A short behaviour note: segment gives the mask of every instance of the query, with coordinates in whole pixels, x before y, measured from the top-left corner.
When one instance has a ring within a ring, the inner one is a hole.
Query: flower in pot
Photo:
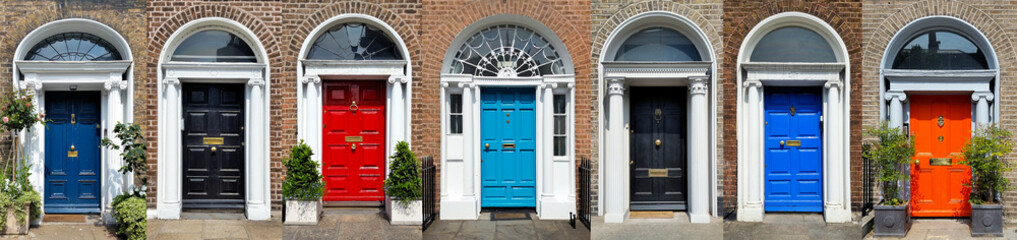
[[[904,171],[911,159],[915,154],[914,140],[899,128],[889,126],[888,122],[882,122],[878,128],[868,127],[865,134],[878,139],[864,144],[863,156],[874,165],[877,171],[877,179],[883,200],[874,207],[875,215],[874,236],[879,237],[887,236],[904,237],[910,228],[911,224],[908,203],[904,198],[901,190],[904,182],[909,178],[909,174]]]
[[[325,186],[319,171],[319,164],[310,158],[313,154],[312,149],[301,140],[296,146],[292,147],[289,158],[284,159],[283,163],[287,170],[287,173],[282,182],[282,193],[285,200],[286,209],[284,219],[284,224],[289,225],[317,225],[322,209],[322,204],[321,199],[324,194]]]
[[[396,225],[418,225],[422,223],[422,181],[420,175],[420,169],[416,158],[414,154],[409,148],[408,143],[401,141],[397,143],[395,155],[391,157],[393,160],[389,166],[390,169],[388,177],[384,180],[385,191],[388,196],[385,206],[391,224]]]
[[[962,150],[965,159],[958,163],[971,167],[972,177],[970,184],[972,191],[969,198],[972,207],[971,216],[971,233],[973,237],[989,236],[1002,237],[1002,206],[998,200],[998,194],[1009,189],[1009,181],[1003,174],[1011,170],[1009,164],[1003,160],[1011,151],[1014,144],[1011,139],[1012,133],[995,125],[988,125],[977,129],[971,139],[967,142]]]
[[[30,174],[29,170],[30,164],[26,156],[22,151],[20,138],[22,131],[31,131],[33,126],[40,124],[45,125],[44,115],[37,112],[35,106],[32,102],[33,96],[28,92],[21,90],[0,97],[0,132],[8,132],[12,133],[11,148],[7,153],[8,159],[0,160],[0,234],[28,234],[29,224],[33,219],[38,220],[41,213],[41,196],[30,183],[29,178]]]

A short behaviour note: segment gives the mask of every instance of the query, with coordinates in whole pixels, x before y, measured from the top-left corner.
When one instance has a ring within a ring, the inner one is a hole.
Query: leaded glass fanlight
[[[97,36],[91,34],[79,32],[68,32],[54,35],[45,39],[31,48],[24,60],[35,61],[100,61],[123,60],[122,56],[111,43]]]
[[[308,54],[307,59],[318,60],[401,60],[404,58],[394,42],[379,29],[360,23],[348,23],[332,28],[320,36],[313,44]]]
[[[476,76],[521,77],[528,77],[559,74],[565,74],[565,69],[563,61],[559,54],[549,41],[532,30],[523,27],[511,25],[496,25],[483,30],[470,37],[459,49],[452,63],[451,73],[460,74],[470,74]]]
[[[758,42],[753,51],[750,58],[751,62],[830,62],[837,62],[834,52],[828,41],[817,33],[802,27],[784,27],[772,31],[768,33]]]
[[[201,62],[221,62],[244,63],[256,63],[257,59],[251,47],[241,38],[233,34],[224,31],[216,30],[206,30],[193,35],[182,41],[172,55],[170,61]]]
[[[617,61],[702,61],[701,57],[697,48],[686,36],[670,28],[658,27],[652,27],[640,31],[634,34],[624,41],[617,51],[614,60]]]
[[[908,42],[897,54],[894,59],[892,69],[921,69],[960,70],[988,69],[988,65],[986,57],[979,47],[967,38],[956,33],[945,31],[930,31],[919,35]]]

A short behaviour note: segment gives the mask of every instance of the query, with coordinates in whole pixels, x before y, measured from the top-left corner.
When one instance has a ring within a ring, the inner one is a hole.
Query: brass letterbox
[[[345,138],[345,142],[350,143],[358,143],[363,141],[363,137],[361,136],[346,136]]]
[[[668,177],[668,170],[666,169],[649,169],[648,172],[648,176],[651,177]]]
[[[800,147],[801,145],[801,141],[799,140],[789,140],[786,142],[786,146],[791,147]]]
[[[928,163],[932,166],[952,166],[952,158],[930,158],[930,163]]]
[[[203,144],[208,145],[223,145],[224,143],[224,138],[220,137],[204,137],[203,140]]]

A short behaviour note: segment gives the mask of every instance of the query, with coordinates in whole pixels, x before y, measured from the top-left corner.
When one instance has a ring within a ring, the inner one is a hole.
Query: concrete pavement
[[[530,212],[531,220],[509,220],[491,221],[490,213],[482,212],[479,220],[436,220],[423,234],[423,239],[445,240],[474,239],[515,239],[538,240],[548,239],[561,240],[581,240],[590,239],[590,232],[581,223],[577,222],[576,230],[572,228],[567,220],[539,220],[534,212]]]
[[[677,239],[712,240],[719,240],[724,239],[724,226],[722,218],[713,218],[709,224],[691,224],[688,217],[684,212],[676,212],[673,218],[657,219],[637,219],[629,218],[624,223],[616,224],[604,223],[604,218],[601,216],[594,216],[591,221],[593,224],[593,232],[590,238],[595,240],[630,239]]]
[[[384,216],[384,209],[376,208],[326,208],[317,226],[284,226],[282,239],[305,240],[328,239],[348,239],[352,240],[359,239],[400,240],[421,240],[421,226],[391,226]]]
[[[230,214],[211,213],[207,214],[182,214],[182,220],[170,220],[148,219],[148,239],[159,240],[190,239],[244,239],[259,240],[280,239],[282,235],[281,212],[273,211],[271,221],[249,221],[242,218],[243,215]]]

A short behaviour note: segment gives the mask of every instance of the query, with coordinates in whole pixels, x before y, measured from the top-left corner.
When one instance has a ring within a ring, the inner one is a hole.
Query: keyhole
[[[790,111],[791,116],[795,116],[796,112],[796,110],[794,106],[791,106]]]

